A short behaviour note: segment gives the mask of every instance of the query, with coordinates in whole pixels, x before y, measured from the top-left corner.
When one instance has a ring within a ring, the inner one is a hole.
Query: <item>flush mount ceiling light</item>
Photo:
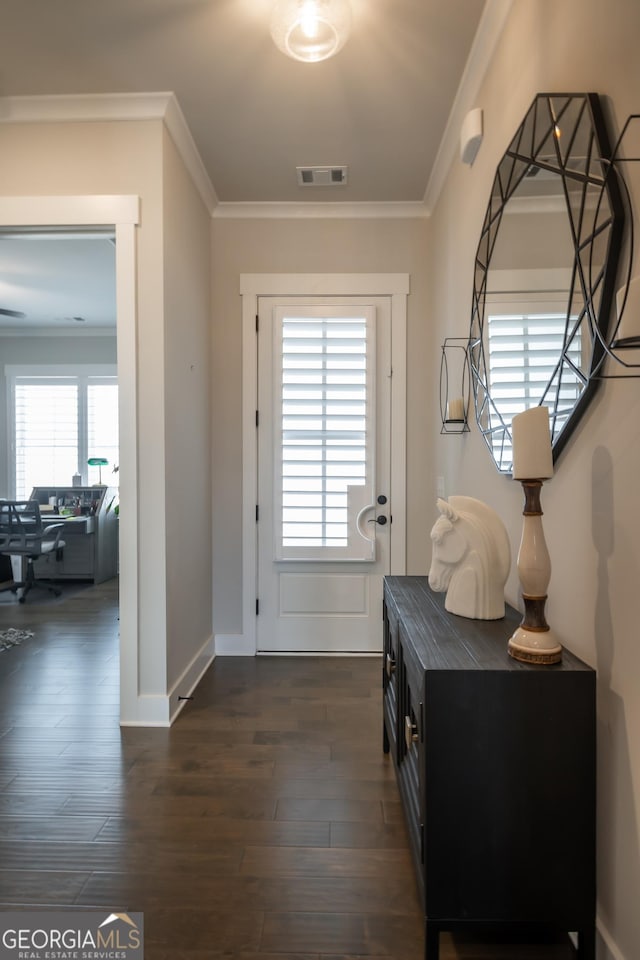
[[[278,0],[273,10],[271,25],[271,35],[277,47],[291,58],[305,62],[315,62],[325,60],[339,52],[348,38],[351,25],[351,12],[348,0]]]

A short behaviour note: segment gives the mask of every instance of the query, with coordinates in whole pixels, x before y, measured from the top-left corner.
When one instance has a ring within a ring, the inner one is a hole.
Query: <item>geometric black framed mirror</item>
[[[599,383],[590,376],[600,361],[614,296],[624,219],[618,179],[610,164],[610,146],[597,94],[541,94],[536,97],[497,167],[476,254],[469,345],[469,355],[476,420],[499,471],[512,471],[511,420],[514,415],[538,404],[549,408],[554,461],[564,447]]]

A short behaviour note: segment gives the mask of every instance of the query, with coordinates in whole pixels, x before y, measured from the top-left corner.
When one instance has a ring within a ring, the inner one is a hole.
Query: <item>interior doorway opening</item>
[[[138,717],[139,696],[138,685],[138,575],[137,562],[138,544],[137,413],[136,266],[136,227],[139,222],[139,198],[135,196],[89,196],[0,197],[0,231],[45,231],[111,232],[115,242],[116,351],[117,355],[119,425],[118,456],[119,502],[127,507],[127,523],[119,528],[118,562],[120,581],[119,601],[120,667],[120,721]]]

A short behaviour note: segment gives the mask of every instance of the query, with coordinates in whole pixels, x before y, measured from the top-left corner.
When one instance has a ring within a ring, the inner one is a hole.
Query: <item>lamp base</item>
[[[508,641],[508,652],[511,657],[522,662],[533,664],[548,665],[560,663],[562,659],[562,648],[551,629],[533,629],[519,626]]]

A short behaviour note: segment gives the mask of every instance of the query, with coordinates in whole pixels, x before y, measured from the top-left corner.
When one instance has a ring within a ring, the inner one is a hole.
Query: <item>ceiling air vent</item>
[[[346,185],[347,181],[347,166],[314,166],[312,167],[297,167],[297,181],[299,186],[333,186]]]

